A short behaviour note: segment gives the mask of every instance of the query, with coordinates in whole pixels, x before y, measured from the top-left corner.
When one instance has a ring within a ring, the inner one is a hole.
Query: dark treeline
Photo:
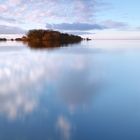
[[[58,31],[49,30],[37,29],[32,29],[34,30],[29,30],[27,34],[21,38],[11,39],[9,40],[12,41],[21,41],[29,46],[29,47],[34,48],[51,48],[63,46],[67,46],[67,45],[81,42],[83,39],[82,37],[75,35],[64,33],[62,33]],[[7,41],[7,39],[5,38],[0,38],[0,41]]]
[[[0,38],[0,41],[7,41],[7,39],[5,38]]]
[[[36,42],[47,41],[53,41],[62,43],[73,42],[79,42],[83,39],[79,36],[73,35],[65,33],[61,33],[57,31],[49,30],[45,30],[39,29],[41,30],[34,29],[36,30],[29,30],[29,32],[27,34],[27,40]],[[26,41],[26,37],[24,37],[23,40],[25,39]]]
[[[57,31],[49,30],[36,29],[32,30],[29,30],[26,36],[25,36],[21,38],[17,38],[16,41],[22,41],[28,44],[29,47],[34,48],[52,48],[56,47],[65,46],[70,45],[68,44],[78,43],[83,40],[80,36],[73,35],[65,33],[61,33]]]

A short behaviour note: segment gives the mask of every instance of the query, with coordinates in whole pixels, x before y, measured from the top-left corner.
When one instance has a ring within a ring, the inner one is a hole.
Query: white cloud
[[[34,27],[40,23],[40,25],[44,25],[44,27],[46,23],[58,23],[66,21],[70,22],[68,23],[75,22],[87,22],[93,20],[96,10],[97,3],[96,0],[87,0],[89,1],[83,0],[70,0],[66,1],[60,0],[52,0],[54,1],[47,0],[43,1],[41,0],[37,0],[31,1],[33,0],[28,1],[22,0],[6,0],[2,2],[1,3],[0,7],[1,15],[2,17],[7,18],[11,18],[15,19],[20,23],[25,23],[20,25],[23,26],[25,26],[26,25]],[[69,3],[69,9],[68,11],[67,3]]]
[[[0,12],[4,12],[8,9],[6,5],[2,4],[0,4]]]
[[[0,26],[0,34],[24,34],[25,32],[25,30],[21,28],[15,26],[1,25]],[[7,20],[13,20],[11,19],[4,19]]]

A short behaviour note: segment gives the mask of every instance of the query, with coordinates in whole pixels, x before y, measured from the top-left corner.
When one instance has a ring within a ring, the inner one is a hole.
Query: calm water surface
[[[0,43],[0,140],[140,140],[140,41],[91,41],[89,42],[82,42],[81,44],[71,45],[68,47],[64,47],[53,49],[34,50],[20,43]]]

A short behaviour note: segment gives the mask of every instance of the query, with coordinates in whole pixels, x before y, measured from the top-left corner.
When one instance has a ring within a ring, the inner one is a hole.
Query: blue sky
[[[97,18],[99,20],[106,20],[107,18],[116,21],[126,22],[126,23],[131,25],[132,26],[136,27],[139,26],[140,20],[140,14],[139,16],[140,11],[139,4],[140,6],[140,1],[138,0],[106,0],[107,3],[111,5],[109,7],[107,10],[100,12],[102,13],[96,14],[98,15]]]
[[[36,28],[49,28],[62,31],[88,35],[93,36],[96,38],[119,38],[121,32],[121,38],[140,38],[140,14],[139,16],[140,10],[139,6],[140,4],[140,0],[82,0],[0,0],[0,34],[7,34],[12,33],[17,34],[26,32],[25,30]]]

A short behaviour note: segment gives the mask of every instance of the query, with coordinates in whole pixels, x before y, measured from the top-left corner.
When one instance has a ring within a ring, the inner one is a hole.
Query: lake
[[[24,44],[17,42],[0,42],[0,140],[140,140],[140,40],[96,40],[94,41],[84,41],[80,43],[53,49],[36,49],[30,48]]]

